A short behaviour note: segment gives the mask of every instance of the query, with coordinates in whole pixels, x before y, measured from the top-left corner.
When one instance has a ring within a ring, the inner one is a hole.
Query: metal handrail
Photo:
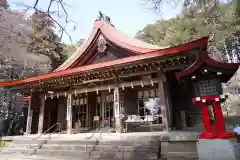
[[[101,131],[99,136],[95,139],[96,144],[99,138],[100,138],[103,133],[103,131]],[[93,132],[95,133],[91,135],[93,136],[91,136],[86,139],[91,139],[96,132]],[[87,144],[85,144],[85,153],[87,150]]]
[[[97,132],[97,131],[101,129],[102,128],[101,125],[102,127],[101,123],[100,126],[94,131],[96,132],[93,132],[91,136],[87,137],[87,139],[91,139]],[[101,131],[100,133],[102,134]]]
[[[32,141],[35,140],[39,139],[42,135],[44,135],[54,127],[57,126],[57,127],[56,131],[55,131],[50,134],[49,135],[47,138],[51,137],[50,136],[58,131],[61,131],[61,123],[56,123],[53,125],[44,132],[37,137],[32,139],[31,140],[29,144],[29,147],[32,148]]]
[[[93,132],[91,136],[87,137],[88,141],[89,140],[97,133],[98,129],[99,131],[102,127],[101,123],[100,126],[94,131],[96,132]],[[96,145],[95,143],[96,146],[98,140],[101,136],[103,133],[103,131],[101,131],[99,136],[97,137],[95,141],[96,141]],[[85,148],[84,149],[86,153],[87,151],[87,144],[85,144]],[[91,147],[94,148],[94,146]]]
[[[99,136],[96,138],[94,146],[93,144],[89,153],[88,152],[88,157],[86,157],[87,159],[91,157],[92,152],[95,151],[95,148],[98,143],[98,139],[102,136],[103,132],[104,131],[101,131]],[[87,144],[85,144],[85,152],[87,152]]]
[[[91,139],[97,132],[97,131],[100,127],[97,129],[96,130],[91,136],[87,137],[87,139]]]

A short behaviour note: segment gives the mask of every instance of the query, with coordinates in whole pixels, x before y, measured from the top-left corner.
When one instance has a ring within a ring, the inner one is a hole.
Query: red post
[[[221,103],[222,103],[226,100],[225,96],[221,95],[222,96],[208,96],[193,98],[193,104],[199,104],[200,108],[201,106],[202,115],[202,119],[204,126],[204,132],[202,133],[201,134],[199,138],[202,139],[226,139],[235,138],[235,134],[234,136],[233,132],[226,132],[225,127],[223,114],[221,108]],[[215,119],[215,123],[213,124],[211,123],[210,118],[209,108],[210,104],[213,108],[213,110]]]
[[[208,108],[209,107],[205,104],[207,103],[202,103],[200,104],[201,106],[202,116],[203,126],[204,124],[204,129],[206,133],[210,133],[211,131],[211,127],[210,116]]]
[[[215,127],[219,129],[217,130],[220,132],[225,132],[225,127],[223,114],[221,108],[221,104],[218,100],[218,102],[214,102],[214,108],[216,119],[216,124],[217,126]]]

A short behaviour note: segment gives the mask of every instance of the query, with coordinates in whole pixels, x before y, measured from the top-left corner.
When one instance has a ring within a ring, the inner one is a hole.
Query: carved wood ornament
[[[103,53],[106,51],[107,47],[107,43],[103,36],[100,36],[98,40],[98,44],[97,42],[98,48],[97,47],[98,51],[98,52]]]

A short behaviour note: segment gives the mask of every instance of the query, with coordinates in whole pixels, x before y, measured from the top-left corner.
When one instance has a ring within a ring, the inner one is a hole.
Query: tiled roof
[[[58,68],[54,71],[57,71],[64,70],[68,68],[76,61],[77,61],[80,57],[87,49],[90,45],[100,34],[104,36],[104,38],[105,38],[113,43],[118,46],[124,48],[138,54],[140,54],[155,51],[159,49],[163,49],[168,47],[161,47],[147,43],[131,37],[125,34],[114,27],[110,24],[104,21],[105,20],[99,20],[101,21],[96,21],[94,24],[93,30],[89,37],[77,50],[73,55]]]
[[[144,54],[140,54],[133,56],[128,57],[110,61],[99,63],[81,66],[80,67],[62,70],[56,71],[51,73],[39,75],[39,76],[27,78],[26,79],[10,81],[6,82],[0,82],[0,87],[16,85],[18,85],[31,82],[58,77],[68,76],[87,71],[91,71],[97,69],[102,69],[111,67],[115,65],[127,64],[130,63],[143,60],[170,55],[174,55],[182,53],[184,53],[184,51],[187,51],[207,45],[208,41],[208,37],[203,37],[203,38],[184,44],[182,44],[178,46],[173,47],[164,49],[158,49]]]

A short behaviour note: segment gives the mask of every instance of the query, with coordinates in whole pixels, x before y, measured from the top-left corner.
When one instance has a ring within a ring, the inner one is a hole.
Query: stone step
[[[93,151],[91,154],[91,158],[93,158],[93,159],[98,157],[99,159],[112,160],[157,160],[157,153],[141,152],[99,152]]]
[[[192,152],[168,152],[167,154],[163,155],[162,156],[160,159],[163,158],[161,159],[172,160],[199,160],[198,155],[198,153]]]
[[[28,155],[33,152],[32,151],[31,149],[24,149],[20,148],[16,149],[11,149],[7,148],[7,153],[4,147],[3,152],[3,153],[9,157],[6,160],[31,160],[29,159],[36,160],[68,160],[82,160],[82,158],[87,158],[91,160],[114,160],[112,159],[120,160],[124,159],[125,160],[131,160],[135,159],[142,160],[150,160],[157,159],[157,151],[156,153],[146,152],[135,152],[137,151],[127,152],[128,151],[123,152],[119,151],[120,152],[114,151],[116,152],[110,151],[106,151],[90,150],[90,148],[87,152],[79,151],[59,150],[43,149],[39,149],[36,153],[38,154],[36,155]],[[161,156],[166,157],[167,157],[167,160],[197,160],[197,153],[191,152],[169,152],[166,154]],[[15,157],[17,158],[11,157],[18,154],[20,155]],[[5,159],[1,156],[1,160],[5,160]],[[22,156],[24,153],[25,157]],[[2,153],[0,153],[0,155],[2,155]]]
[[[86,160],[86,158],[82,157],[62,156],[49,156],[33,155],[29,156],[17,155],[6,155],[0,154],[1,158],[1,160]],[[198,160],[198,157],[183,156],[179,155],[170,155],[166,157],[167,159],[165,160]],[[88,158],[88,160],[117,160],[117,158],[111,157],[113,155],[107,156],[112,158],[107,159],[105,158],[96,157],[94,158]],[[126,157],[125,155],[124,160],[128,160],[133,160],[134,157],[133,156],[129,156],[129,158],[127,159],[127,155]],[[138,159],[139,160],[145,160],[145,156]],[[122,157],[118,157],[119,160],[123,160],[123,158]],[[149,160],[157,160],[157,159],[153,157],[155,159],[146,159]]]
[[[71,150],[62,150],[46,149],[39,149],[36,151],[36,155],[40,155],[51,156],[51,155],[56,156],[65,156],[80,157],[87,157],[89,156],[89,152],[85,152],[84,150],[75,151]]]
[[[85,157],[77,157],[67,156],[63,156],[59,157],[61,156],[55,157],[57,156],[52,156],[36,155],[24,155],[14,154],[8,155],[0,154],[1,158],[1,160],[87,160],[83,158]]]
[[[123,160],[121,159],[127,160],[131,160],[135,159],[142,160],[157,160],[157,153],[141,152],[109,152],[93,151],[95,150],[85,152],[83,151],[78,151],[60,150],[41,149],[39,149],[38,151],[37,149],[36,155],[53,156],[69,156],[79,158],[77,157],[82,157],[86,158],[95,159],[116,160]]]
[[[165,137],[170,135],[169,133],[159,132],[146,133],[142,132],[143,133],[124,133],[120,134],[114,133],[109,134],[107,133],[101,133],[103,134],[98,133],[92,134],[94,133],[84,133],[68,135],[64,134],[54,134],[48,135],[50,134],[38,135],[34,135],[14,136],[6,136],[2,137],[2,140],[22,140],[41,139],[46,139],[49,137],[51,137],[51,139],[59,140],[60,139],[86,139],[90,137],[92,137],[92,139],[95,139],[100,136],[104,139],[135,139],[139,140],[143,139],[143,140],[147,139],[158,140],[162,138],[160,137]],[[177,134],[180,135],[184,134],[182,132],[180,133],[174,133],[173,136]],[[191,134],[192,136],[192,133]]]
[[[23,154],[24,155],[35,154],[35,150],[37,149],[29,148],[3,148],[1,151],[2,153],[7,154]]]
[[[85,157],[77,156],[79,157],[67,156],[59,156],[51,155],[53,156],[37,155],[16,155],[18,154],[6,155],[0,154],[1,158],[1,160],[87,160],[123,160],[133,160],[137,158],[139,159],[137,160],[158,160],[154,157],[148,157],[140,155],[142,157],[136,156],[138,157],[131,155],[121,155],[119,156],[111,154],[105,155],[101,157],[100,156],[96,157]]]
[[[140,146],[138,145],[147,146],[155,146],[159,144],[159,141],[143,140],[145,141],[126,140],[98,140],[97,144],[102,145],[110,145],[127,146]],[[75,145],[96,144],[96,140],[48,140],[47,139],[46,144],[70,144]]]
[[[146,136],[148,135],[140,136],[129,135],[119,134],[115,135],[101,134],[93,134],[95,135],[89,134],[71,135],[54,134],[52,135],[44,135],[40,136],[34,135],[28,136],[24,136],[6,137],[1,138],[4,140],[12,139],[10,140],[15,141],[29,141],[33,139],[42,140],[48,139],[57,140],[77,140],[75,139],[82,140],[89,140],[89,138],[92,140],[94,140],[100,137],[101,137],[102,140],[134,140],[138,141],[151,140],[160,140],[161,138],[161,136],[160,135],[156,136]]]
[[[10,143],[19,144],[30,144],[30,142],[33,144],[38,144],[43,143],[47,140],[32,140],[32,143],[31,140],[14,140]]]
[[[84,150],[87,146],[87,150],[94,148],[95,151],[105,151],[122,152],[157,152],[158,150],[158,146],[141,146],[143,145],[135,146],[128,146],[110,145],[70,145],[66,144],[62,145],[56,144],[44,144],[40,147],[43,149],[63,150]]]
[[[30,148],[30,145],[28,144],[19,144],[11,143],[7,145],[7,148]]]
[[[41,144],[30,144],[32,145],[28,144],[17,144],[11,143],[13,144],[9,144],[6,148],[40,148],[41,146]]]
[[[80,151],[84,151],[87,146],[87,149],[92,148],[91,146],[93,145],[82,145],[84,144],[80,145],[76,145],[60,144],[43,144],[41,147],[41,149],[45,149],[60,150],[71,150]]]

